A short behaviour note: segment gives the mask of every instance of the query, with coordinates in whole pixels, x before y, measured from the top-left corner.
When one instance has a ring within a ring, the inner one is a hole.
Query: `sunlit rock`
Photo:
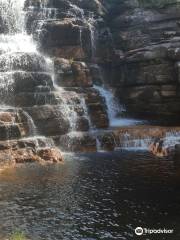
[[[57,163],[63,161],[63,158],[60,151],[59,150],[55,148],[54,149],[50,148],[52,149],[45,148],[47,149],[42,149],[38,150],[37,155],[41,157],[44,161],[57,162]]]

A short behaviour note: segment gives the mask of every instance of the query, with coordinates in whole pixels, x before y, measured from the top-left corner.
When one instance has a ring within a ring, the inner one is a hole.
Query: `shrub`
[[[27,240],[27,239],[24,233],[20,231],[17,231],[13,232],[10,238],[10,240]]]

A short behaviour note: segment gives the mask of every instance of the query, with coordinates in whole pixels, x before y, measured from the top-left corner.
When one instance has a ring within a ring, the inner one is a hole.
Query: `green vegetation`
[[[70,58],[69,61],[70,65],[71,64],[74,62],[74,58]]]
[[[20,231],[17,231],[13,232],[13,233],[10,238],[10,240],[27,240],[27,239],[24,233]]]
[[[179,3],[180,3],[180,0],[138,0],[138,1],[140,5],[140,6],[145,7],[162,7],[168,4]]]

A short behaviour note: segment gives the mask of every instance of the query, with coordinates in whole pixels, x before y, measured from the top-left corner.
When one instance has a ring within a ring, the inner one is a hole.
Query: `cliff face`
[[[0,11],[0,68],[1,72],[0,97],[1,104],[0,109],[0,161],[7,159],[18,161],[31,161],[53,155],[59,155],[55,152],[46,151],[54,147],[54,143],[65,151],[96,151],[100,144],[103,149],[113,150],[117,144],[114,140],[114,134],[109,134],[105,131],[96,131],[96,135],[89,130],[108,129],[113,105],[109,103],[113,96],[107,97],[107,89],[102,88],[103,83],[109,85],[115,89],[120,102],[124,104],[129,113],[143,115],[168,115],[179,116],[180,96],[179,92],[180,78],[180,33],[179,29],[180,23],[180,2],[173,0],[150,1],[140,0],[48,0],[33,0],[19,1],[13,0],[9,2],[2,1]],[[56,161],[62,157],[58,156],[50,158]]]
[[[139,0],[125,0],[121,1],[113,0],[94,0],[90,1],[74,0],[69,1],[65,0],[53,1],[48,1],[47,6],[56,9],[50,13],[51,17],[56,15],[55,20],[47,20],[40,24],[41,14],[39,7],[42,2],[26,0],[26,7],[34,6],[28,17],[27,25],[28,31],[33,33],[40,43],[40,49],[51,57],[62,58],[89,63],[96,63],[100,65],[104,73],[104,80],[116,89],[121,103],[125,104],[127,111],[131,113],[144,115],[148,114],[159,115],[178,115],[180,110],[179,106],[180,102],[179,87],[180,79],[179,75],[180,47],[180,4],[178,0],[161,0],[157,1]],[[101,77],[97,73],[97,67],[88,65],[92,74],[92,83],[101,83]],[[65,75],[63,85],[68,87],[71,86],[75,87],[90,86],[90,82],[69,83]]]
[[[158,1],[134,0],[121,2],[115,1],[111,1],[114,3],[109,10],[109,24],[113,35],[115,51],[115,59],[113,62],[115,75],[113,81],[114,87],[118,88],[118,93],[120,98],[125,104],[128,110],[132,112],[141,114],[178,115],[180,111],[180,97],[179,90],[180,78],[179,74],[180,60],[180,4],[179,0],[162,0]]]

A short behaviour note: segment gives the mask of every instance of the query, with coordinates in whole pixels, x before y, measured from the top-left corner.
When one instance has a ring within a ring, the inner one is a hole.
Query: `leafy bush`
[[[27,239],[24,233],[20,231],[16,231],[11,235],[10,240],[27,240]]]

